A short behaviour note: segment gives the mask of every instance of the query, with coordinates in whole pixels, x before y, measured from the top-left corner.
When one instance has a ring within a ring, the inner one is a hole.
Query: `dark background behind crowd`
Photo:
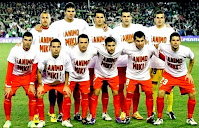
[[[159,10],[163,10],[166,15],[166,22],[178,32],[183,36],[186,35],[199,35],[199,22],[198,24],[199,16],[198,14],[199,10],[199,2],[156,2],[113,2],[109,1],[105,2],[99,1],[91,1],[89,7],[87,2],[75,2],[77,14],[76,15],[77,18],[81,18],[87,21],[90,26],[94,25],[93,24],[93,16],[96,9],[104,10],[106,17],[106,22],[109,27],[113,28],[118,25],[121,21],[120,20],[121,11],[125,8],[129,9],[132,13],[133,18],[132,23],[136,23],[141,24],[148,27],[154,25],[154,19],[153,21],[155,11]],[[49,11],[52,18],[52,22],[59,20],[64,18],[64,9],[66,2],[0,2],[0,37],[21,37],[25,31],[29,30],[37,24],[39,24],[39,17],[42,11]]]

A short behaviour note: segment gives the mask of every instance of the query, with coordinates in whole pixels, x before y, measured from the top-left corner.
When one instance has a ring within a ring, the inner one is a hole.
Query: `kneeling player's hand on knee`
[[[63,93],[64,91],[69,98],[71,94],[71,91],[69,87],[68,86],[64,86],[63,91]]]
[[[12,88],[10,87],[5,87],[4,95],[7,99],[12,91]]]
[[[188,82],[192,84],[194,82],[192,77],[191,74],[187,73],[186,78],[185,76],[185,80],[188,79]]]
[[[40,97],[43,93],[44,89],[43,86],[39,86],[37,89],[37,96]]]
[[[35,96],[36,95],[35,86],[31,84],[30,85],[28,91],[28,92],[32,92]]]

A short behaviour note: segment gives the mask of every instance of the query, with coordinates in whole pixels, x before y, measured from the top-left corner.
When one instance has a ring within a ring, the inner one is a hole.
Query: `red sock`
[[[153,110],[153,101],[152,92],[145,92],[146,96],[146,103],[147,111],[147,115],[149,118],[152,114]]]
[[[93,90],[93,86],[90,86],[90,91],[88,99],[89,99],[89,110],[91,114],[92,108],[92,100]]]
[[[29,119],[30,121],[34,119],[33,118],[36,113],[36,107],[37,109],[36,104],[36,98],[32,93],[30,94],[29,95]]]
[[[74,110],[75,114],[78,113],[79,113],[80,104],[81,100],[80,93],[78,89],[75,89],[73,93],[74,100],[75,112]]]
[[[102,99],[101,97],[103,109],[103,113],[107,113],[107,109],[108,107],[109,97],[108,92],[103,92],[102,90]]]
[[[126,110],[126,115],[129,116],[130,112],[130,110],[132,102],[133,94],[131,93],[127,93],[126,100],[125,98]]]
[[[86,118],[89,104],[88,98],[88,94],[83,94],[82,92],[81,96],[82,94],[82,100],[81,104],[82,110],[82,118]]]
[[[43,98],[40,99],[39,97],[37,100],[37,107],[40,119],[41,120],[45,120],[44,115],[44,107]]]
[[[62,107],[63,113],[63,121],[68,120],[66,119],[70,118],[70,111],[71,105],[71,101],[70,97],[64,97],[63,102],[63,109]]]
[[[119,95],[115,95],[114,97],[113,95],[113,102],[115,110],[115,116],[116,118],[120,116],[120,96]]]
[[[121,85],[119,85],[119,89],[120,103],[121,111],[124,112],[125,112],[125,99],[123,89],[124,89],[124,85],[119,84]]]
[[[63,100],[63,94],[57,91],[57,101],[59,112],[59,114],[64,112],[62,110]]]
[[[50,104],[49,112],[50,114],[54,114],[55,113],[54,110],[56,99],[56,95],[55,90],[50,90],[49,92],[49,96],[48,96]]]
[[[91,113],[93,118],[96,118],[96,114],[98,102],[98,96],[93,94],[91,100],[92,100],[91,103],[92,104],[91,107]]]
[[[188,109],[188,119],[191,118],[192,118],[195,107],[196,101],[195,99],[190,99],[189,97],[187,105]]]
[[[157,106],[158,118],[162,118],[163,117],[162,112],[163,114],[164,104],[164,96],[163,98],[157,97]]]
[[[140,95],[139,90],[139,86],[136,86],[136,88],[133,95],[133,113],[137,112],[138,110],[139,101]]]
[[[4,110],[6,118],[6,120],[11,120],[10,116],[11,114],[11,104],[12,106],[11,101],[11,97],[13,96],[9,96],[9,97],[4,99]]]

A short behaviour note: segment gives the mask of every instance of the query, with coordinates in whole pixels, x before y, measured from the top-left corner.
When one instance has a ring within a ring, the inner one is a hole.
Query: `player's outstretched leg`
[[[104,82],[102,88],[102,98],[101,96],[102,100],[101,98],[102,102],[103,111],[102,115],[102,119],[108,121],[112,120],[112,119],[108,114],[107,112],[109,99],[108,88],[108,83],[106,82]]]
[[[164,99],[165,91],[163,90],[159,90],[159,94],[157,98],[157,112],[158,118],[154,123],[154,125],[158,125],[163,124],[163,116],[162,112],[163,114],[164,104]]]
[[[173,111],[172,112],[173,100],[173,89],[168,96],[167,94],[167,100],[168,106],[166,114],[167,112],[167,114],[170,118],[171,119],[173,120],[177,118],[176,117]]]
[[[193,116],[194,111],[196,103],[195,94],[195,92],[191,93],[189,93],[189,98],[187,104],[188,111],[187,122],[186,120],[187,124],[193,125],[197,125],[197,122],[194,121]]]
[[[139,120],[143,120],[143,117],[139,114],[138,109],[139,102],[140,96],[139,90],[139,86],[137,85],[133,95],[133,112],[132,117],[135,119]]]
[[[148,91],[144,93],[147,95],[146,96],[146,100],[147,114],[147,123],[149,123],[153,124],[155,122],[154,118],[152,114],[153,110],[153,102],[152,91]]]
[[[128,124],[130,123],[130,119],[129,114],[130,116],[130,110],[132,103],[133,95],[133,91],[132,93],[128,92],[127,91],[126,100],[125,98],[126,110],[126,114],[125,123]]]
[[[89,122],[86,117],[87,116],[88,106],[89,108],[88,94],[81,93],[82,99],[81,105],[82,109],[82,124],[86,125],[90,123]]]
[[[62,108],[63,112],[63,117],[62,126],[71,127],[73,127],[72,123],[71,125],[70,111],[71,105],[71,101],[70,97],[68,97],[64,96],[63,103],[63,110]]]
[[[57,122],[62,122],[63,114],[62,108],[63,102],[63,94],[58,91],[57,92],[57,105],[58,103],[59,114],[57,118]]]
[[[10,117],[11,113],[11,101],[12,95],[7,96],[9,97],[5,97],[4,102],[4,110],[6,118],[6,121],[4,125],[3,124],[3,128],[10,128],[12,125],[10,119],[11,121]]]
[[[56,101],[56,91],[54,90],[50,90],[49,93],[49,100],[50,106],[48,114],[49,117],[50,115],[50,121],[53,122],[57,122],[57,120],[56,115],[54,110]]]
[[[81,114],[80,116],[79,110],[81,102],[81,98],[79,89],[78,88],[79,84],[78,86],[75,86],[75,88],[73,92],[74,102],[75,109],[74,114],[74,120],[81,121],[82,119]]]

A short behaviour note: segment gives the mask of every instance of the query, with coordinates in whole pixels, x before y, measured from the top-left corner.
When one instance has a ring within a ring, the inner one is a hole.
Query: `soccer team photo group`
[[[71,2],[66,2],[61,4],[57,4],[57,9],[51,5],[42,10],[38,16],[39,22],[35,22],[30,29],[25,30],[18,33],[11,32],[11,37],[5,33],[5,38],[12,38],[21,34],[20,41],[13,44],[4,43],[0,43],[1,55],[0,61],[1,83],[1,116],[0,127],[7,128],[21,128],[25,127],[36,128],[40,128],[45,127],[50,128],[73,127],[108,127],[162,127],[169,128],[180,127],[184,128],[191,127],[198,127],[199,118],[198,103],[198,66],[199,68],[198,56],[199,42],[183,42],[183,34],[189,35],[191,30],[184,32],[180,31],[169,22],[165,22],[168,17],[168,10],[164,9],[162,4],[152,10],[145,9],[154,17],[144,19],[145,23],[153,22],[151,25],[138,23],[133,22],[137,15],[132,14],[132,9],[126,6],[119,10],[119,16],[116,16],[119,22],[113,22],[114,26],[111,26],[107,16],[108,13],[102,8],[95,8],[88,0],[88,5],[84,3],[83,8],[89,7],[95,10],[86,14],[84,11],[78,11],[81,5]],[[58,20],[51,14],[50,8],[57,12],[60,6],[64,7],[63,14],[63,18]],[[136,10],[139,14],[139,7],[145,7],[145,3],[133,4],[138,7]],[[193,34],[197,34],[198,31],[193,24]],[[171,8],[175,11],[175,6],[171,4]],[[9,3],[1,3],[1,5],[9,5]],[[188,20],[185,26],[192,21]],[[87,21],[83,20],[88,16]],[[81,14],[81,18],[77,17]],[[97,5],[96,6],[100,5],[100,1]]]

